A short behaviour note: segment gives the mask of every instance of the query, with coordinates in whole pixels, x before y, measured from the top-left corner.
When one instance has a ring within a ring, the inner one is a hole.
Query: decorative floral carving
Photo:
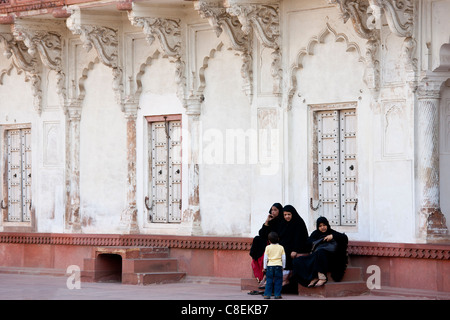
[[[279,41],[280,34],[279,25],[279,14],[277,6],[254,4],[239,4],[233,3],[227,8],[227,12],[233,16],[238,17],[240,24],[241,22],[243,34],[250,35],[253,29],[257,37],[264,47],[273,49],[274,51],[272,55],[273,59],[271,67],[271,73],[274,80],[274,88],[273,92],[278,95],[281,91],[282,76],[281,57],[281,53]]]
[[[13,33],[16,39],[23,42],[27,47],[30,56],[34,56],[38,53],[44,65],[57,73],[57,92],[61,97],[62,102],[64,102],[66,94],[65,81],[65,75],[63,71],[62,58],[62,51],[61,36],[59,33],[51,31],[39,30],[37,25],[30,28],[30,26],[16,25],[13,26]]]
[[[148,43],[151,44],[155,41],[155,36],[158,37],[161,47],[168,56],[177,58],[181,56],[181,35],[180,20],[176,19],[170,19],[146,17],[137,17],[130,13],[129,18],[133,26],[142,27],[147,39]]]
[[[111,68],[113,73],[113,89],[116,94],[116,99],[119,104],[122,105],[123,89],[123,72],[119,62],[118,49],[119,45],[118,34],[118,30],[112,28],[101,26],[92,23],[80,24],[80,13],[79,9],[73,8],[71,17],[67,19],[66,24],[73,34],[79,35],[84,47],[88,52],[94,47],[99,58],[103,64]]]
[[[373,11],[369,10],[370,7],[369,0],[332,0],[329,2],[338,4],[342,13],[342,17],[345,24],[350,18],[352,22],[355,30],[358,34],[361,37],[368,40],[379,39],[379,30],[374,27],[374,20],[380,17],[373,16]]]
[[[238,17],[230,15],[227,10],[223,5],[222,1],[211,1],[201,0],[196,2],[195,8],[199,13],[202,18],[208,19],[210,25],[213,27],[218,38],[224,30],[230,40],[232,48],[237,51],[241,52],[242,62],[241,75],[244,80],[243,90],[250,99],[250,101],[253,93],[252,86],[253,77],[252,64],[253,59],[251,53],[251,49],[252,39],[251,34],[247,34],[242,30],[242,26],[239,21]]]
[[[246,4],[233,4],[231,7],[227,9],[227,12],[234,16],[237,16],[242,26],[242,29],[245,34],[250,34],[252,30],[255,30],[258,38],[264,46],[274,49],[279,49],[279,38],[280,34],[279,29],[279,21],[278,8],[273,6],[266,5]]]
[[[381,22],[380,24],[381,12],[385,14],[389,27],[390,31],[400,37],[405,37],[403,52],[405,66],[408,76],[408,82],[412,88],[416,81],[416,77],[417,61],[414,57],[416,42],[413,38],[413,22],[414,6],[412,0],[330,0],[330,3],[338,3],[343,16],[344,24],[350,18],[358,35],[368,40],[366,56],[367,63],[366,75],[365,80],[371,90],[378,93],[379,81],[379,45]]]
[[[185,65],[182,59],[181,32],[180,19],[171,19],[147,17],[138,17],[133,14],[133,12],[129,12],[128,17],[132,25],[143,28],[147,41],[150,45],[154,42],[155,36],[158,38],[161,48],[168,57],[175,63],[176,71],[175,80],[178,86],[178,96],[182,102],[184,99],[185,80],[184,73]]]
[[[230,38],[233,49],[242,52],[248,52],[251,38],[249,34],[244,33],[238,18],[227,13],[227,9],[223,6],[221,1],[214,3],[202,0],[196,2],[195,8],[199,13],[202,18],[206,18],[214,29],[215,32],[218,38],[224,30]]]
[[[34,101],[35,110],[40,114],[42,110],[42,99],[41,80],[40,73],[41,69],[38,61],[35,56],[31,55],[28,51],[28,48],[23,41],[16,40],[12,33],[0,33],[0,41],[4,43],[6,49],[5,53],[8,58],[12,58],[14,66],[19,70],[25,72],[26,78],[25,80],[31,82]]]
[[[370,0],[371,6],[377,6],[383,9],[390,29],[395,34],[400,37],[411,37],[413,32],[414,5],[412,0]]]

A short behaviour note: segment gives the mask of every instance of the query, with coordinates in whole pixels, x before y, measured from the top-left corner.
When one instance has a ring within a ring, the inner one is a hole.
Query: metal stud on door
[[[151,215],[153,222],[181,222],[181,172],[182,168],[181,147],[181,120],[169,120],[164,116],[164,121],[151,122],[151,147],[152,151],[151,156],[151,168],[152,174],[151,193],[152,205],[146,203]]]
[[[182,162],[181,153],[181,121],[170,121],[169,124],[169,181],[168,189],[169,193],[169,222],[181,222],[181,167]]]
[[[357,172],[356,149],[356,113],[355,109],[344,109],[342,110],[319,111],[317,114],[318,146],[318,182],[319,200],[318,213],[323,216],[327,217],[331,225],[341,225],[352,226],[357,224]]]
[[[167,221],[168,185],[167,175],[168,153],[168,147],[165,122],[154,122],[152,125],[152,199],[153,209],[151,213],[152,215],[152,221],[157,222],[165,222]]]
[[[319,199],[321,199],[320,214],[326,217],[331,225],[337,225],[340,223],[339,204],[340,199],[339,194],[339,156],[338,152],[339,144],[339,120],[338,111],[324,111],[318,113],[318,155],[319,159],[318,164],[319,186]]]
[[[7,131],[7,141],[8,191],[8,221],[16,222],[29,221],[31,220],[31,208],[32,204],[31,195],[31,129],[14,129]]]
[[[357,171],[356,152],[356,113],[354,109],[349,110],[342,110],[340,114],[340,171],[341,197],[340,201],[341,205],[341,225],[348,225],[346,226],[356,225],[357,215],[357,202],[356,175]]]

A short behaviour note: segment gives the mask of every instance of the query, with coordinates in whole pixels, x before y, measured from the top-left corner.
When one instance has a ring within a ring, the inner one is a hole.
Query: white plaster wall
[[[439,112],[440,116],[440,157],[439,161],[440,169],[440,199],[441,209],[446,219],[448,229],[450,226],[450,158],[450,87],[443,85],[441,92],[440,108]]]
[[[169,114],[182,114],[182,119],[183,133],[182,150],[188,150],[188,144],[187,120],[185,116],[185,110],[176,94],[177,88],[175,81],[175,64],[170,62],[169,60],[161,55],[156,55],[143,70],[144,72],[141,79],[142,83],[142,90],[139,101],[139,107],[136,126],[137,134],[136,140],[137,146],[137,164],[136,168],[137,172],[137,196],[138,220],[141,233],[158,234],[178,234],[180,224],[149,223],[149,213],[144,204],[143,200],[139,201],[149,195],[150,182],[149,173],[149,143],[152,143],[148,139],[148,122],[144,116],[151,116]],[[183,152],[183,163],[182,167],[183,185],[187,180],[187,152]],[[182,199],[183,207],[187,207],[187,187],[182,187]],[[146,50],[145,48],[139,47],[136,49]]]
[[[301,60],[303,66],[295,74],[298,84],[298,88],[294,95],[292,102],[292,108],[288,113],[288,155],[289,159],[287,179],[288,187],[288,202],[294,206],[307,224],[310,233],[315,229],[315,222],[320,213],[310,210],[309,205],[312,194],[311,185],[312,177],[309,164],[311,153],[311,119],[309,113],[309,105],[327,103],[348,102],[352,101],[357,102],[358,150],[358,198],[362,201],[358,201],[358,223],[356,227],[336,228],[347,233],[350,239],[357,240],[363,239],[368,241],[371,213],[370,202],[362,199],[370,199],[371,182],[370,178],[371,130],[371,113],[369,93],[363,81],[364,65],[360,61],[360,52],[348,44],[355,41],[355,35],[340,23],[331,24],[331,18],[327,21],[336,34],[344,34],[349,41],[336,41],[336,36],[329,31],[321,43],[310,44],[311,52]],[[305,47],[324,32],[327,22],[322,12],[317,13],[322,18],[312,22],[314,15],[307,11],[291,13],[290,18],[297,23],[304,23],[311,22],[311,27],[307,30],[314,30],[310,38],[299,38],[292,34],[293,46],[298,48]],[[298,63],[297,54],[292,52],[293,63]],[[303,17],[308,17],[307,22],[303,21]]]
[[[112,70],[101,64],[95,64],[93,68],[89,73],[85,83],[86,95],[83,103],[80,127],[80,208],[83,231],[87,233],[116,233],[120,220],[121,213],[126,207],[126,199],[127,167],[126,156],[127,152],[126,145],[126,122],[124,114],[115,101],[112,85]]]
[[[450,1],[444,0],[438,0],[436,1],[430,1],[431,9],[430,17],[431,31],[427,31],[431,33],[431,45],[432,63],[431,69],[433,70],[440,66],[443,61],[441,61],[440,52],[442,44],[450,44],[450,21],[449,17],[450,9]],[[446,61],[446,65],[448,66],[449,61]],[[430,38],[427,37],[427,41],[430,41]]]
[[[240,138],[239,131],[243,134],[251,128],[250,107],[248,100],[242,90],[242,80],[240,72],[242,60],[233,52],[223,47],[222,50],[216,52],[214,58],[210,59],[205,74],[207,86],[204,93],[205,99],[202,108],[201,120],[202,130],[202,163],[200,167],[200,199],[201,227],[205,235],[246,236],[250,233],[250,200],[252,195],[251,182],[251,167],[248,148],[239,149],[227,134],[237,132]]]
[[[10,75],[5,74],[2,78],[2,83],[0,86],[0,96],[2,103],[1,107],[0,120],[2,124],[31,123],[37,118],[37,114],[34,108],[32,91],[30,82],[25,82],[25,77],[24,73],[18,74],[15,68],[10,73]],[[6,61],[1,61],[0,68],[3,69],[9,68],[9,63]]]
[[[39,155],[39,138],[37,134],[38,122],[38,115],[34,107],[33,102],[32,90],[30,83],[25,82],[25,77],[24,73],[18,73],[15,68],[11,69],[11,60],[6,59],[3,55],[0,55],[0,105],[0,125],[31,124],[32,132],[32,149],[34,154]],[[1,137],[0,146],[0,172],[4,172],[5,168],[4,157],[3,151],[5,147],[4,137]],[[7,201],[7,199],[3,199],[3,175],[2,173],[0,187],[1,200]],[[33,169],[37,167],[36,157],[33,154]],[[38,188],[33,188],[32,193],[36,194]],[[3,228],[4,222],[0,220],[0,228]],[[3,46],[0,47],[3,51]]]
[[[295,74],[299,86],[293,96],[292,108],[288,113],[288,149],[289,161],[286,175],[288,202],[294,205],[307,223],[309,230],[313,231],[315,220],[320,213],[311,211],[309,207],[311,175],[308,165],[311,142],[309,137],[311,124],[308,115],[308,105],[313,104],[354,101],[358,103],[357,111],[358,139],[358,222],[356,227],[337,227],[336,229],[346,232],[351,240],[359,240],[403,242],[415,242],[414,228],[415,222],[414,206],[413,119],[413,104],[412,94],[405,82],[406,77],[401,53],[404,39],[394,36],[385,25],[382,31],[382,50],[380,54],[381,88],[379,94],[374,97],[363,81],[365,63],[366,40],[362,39],[356,34],[350,21],[344,24],[337,8],[322,1],[292,1],[284,3],[286,18],[283,22],[286,34],[284,38],[290,66],[298,66],[299,70]],[[327,23],[333,30],[321,41]],[[303,49],[307,49],[307,54],[302,58],[297,55]]]
[[[36,133],[39,137],[39,147],[35,156],[38,163],[37,170],[33,170],[35,179],[36,193],[33,197],[33,203],[36,203],[37,229],[41,232],[64,232],[65,202],[65,132],[65,116],[60,97],[56,91],[57,85],[56,72],[49,70],[45,70],[43,97],[43,110],[39,118],[39,127]]]
[[[406,76],[401,55],[403,39],[391,34],[386,25],[382,29],[381,87],[377,103],[363,82],[364,63],[360,61],[366,50],[365,40],[357,36],[350,20],[344,25],[339,8],[325,0],[291,0],[281,2],[281,19],[284,83],[289,87],[290,76],[295,76],[299,84],[288,110],[287,104],[279,107],[277,99],[271,96],[270,49],[260,50],[254,62],[254,99],[251,103],[242,90],[241,59],[235,51],[228,49],[227,35],[217,38],[211,28],[194,12],[189,11],[191,21],[183,26],[183,44],[186,48],[187,78],[196,77],[192,89],[198,89],[200,68],[205,67],[205,85],[201,119],[202,148],[200,174],[201,227],[205,235],[253,236],[262,224],[271,204],[275,202],[294,205],[312,232],[317,214],[308,209],[311,185],[309,168],[311,125],[307,106],[312,104],[356,101],[358,117],[358,227],[342,229],[353,240],[364,240],[398,242],[414,242],[414,138],[412,93],[404,83]],[[121,214],[126,207],[127,177],[126,119],[116,102],[112,88],[112,70],[97,62],[88,73],[83,86],[86,90],[81,121],[80,186],[81,212],[83,233],[118,233]],[[36,207],[38,232],[63,232],[65,191],[65,120],[56,91],[55,73],[47,70],[43,73],[43,108],[40,117],[35,111],[30,83],[14,69],[2,74],[0,88],[0,124],[31,123],[33,132],[33,173],[33,202]],[[180,224],[150,224],[143,200],[148,192],[148,126],[144,116],[167,114],[183,114],[183,129],[187,130],[187,116],[176,94],[175,67],[162,53],[155,53],[159,45],[157,40],[150,46],[139,28],[128,27],[127,43],[133,43],[133,49],[127,46],[124,50],[128,56],[124,59],[126,86],[137,86],[128,79],[141,71],[141,89],[136,127],[137,151],[137,193],[138,221],[141,232],[152,234],[179,234]],[[278,124],[285,124],[285,135],[279,139],[283,162],[273,175],[264,176],[258,166],[250,160],[248,146],[231,160],[228,145],[235,147],[227,133],[246,135],[258,126],[257,114],[262,107],[278,109]],[[431,65],[437,66],[436,56],[441,44],[448,42],[448,24],[445,14],[448,10],[448,1],[432,1],[426,34],[432,40]],[[446,196],[450,189],[450,151],[442,147],[447,145],[447,118],[441,118],[441,207],[449,222],[450,203]],[[77,43],[72,56],[79,60],[69,72],[76,72],[75,80],[79,80],[84,69],[96,54],[94,50],[87,54],[79,41],[66,39],[70,50]],[[187,152],[183,152],[183,211],[188,202]],[[0,55],[0,71],[8,69],[11,61]],[[440,103],[442,117],[449,95],[447,90]],[[298,54],[303,47],[311,50],[300,62]],[[188,132],[183,132],[183,150],[188,150]],[[292,75],[289,70],[293,66],[301,68]],[[336,34],[326,30],[327,23]]]

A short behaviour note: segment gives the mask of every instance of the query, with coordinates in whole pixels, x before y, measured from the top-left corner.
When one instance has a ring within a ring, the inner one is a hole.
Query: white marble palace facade
[[[423,243],[446,240],[450,209],[450,0],[176,0],[108,1],[81,1],[56,9],[29,10],[1,15],[0,40],[0,126],[0,182],[1,208],[0,231],[103,234],[159,234],[252,237],[258,232],[272,203],[293,204],[313,232],[316,217],[326,215],[336,229],[345,232],[351,240],[387,242]]]

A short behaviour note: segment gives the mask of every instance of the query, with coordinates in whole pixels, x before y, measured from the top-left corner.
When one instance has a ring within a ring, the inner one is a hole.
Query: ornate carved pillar
[[[199,96],[193,95],[186,100],[187,105],[186,109],[186,113],[188,117],[188,130],[190,137],[188,155],[188,208],[183,213],[182,223],[187,231],[192,235],[202,235],[201,226],[200,199],[199,184],[199,176],[200,172],[199,161],[200,150],[201,128],[200,118],[201,110],[201,100]]]
[[[67,133],[67,146],[66,150],[67,160],[67,173],[68,179],[66,183],[67,185],[67,193],[66,212],[65,227],[69,229],[73,232],[81,232],[80,198],[80,135],[81,105],[81,101],[76,100],[69,103],[66,107],[67,122],[68,126]]]
[[[122,213],[121,220],[122,228],[125,233],[139,233],[139,228],[137,220],[136,191],[136,123],[138,104],[137,102],[127,102],[124,107],[125,117],[127,121],[127,168],[128,166],[127,175],[127,207]]]
[[[441,86],[445,79],[434,79],[426,77],[419,83],[417,94],[418,101],[417,118],[417,131],[416,174],[417,196],[419,200],[419,223],[418,230],[420,238],[424,238],[431,241],[448,234],[445,218],[440,207],[439,155],[439,112],[440,90]]]

